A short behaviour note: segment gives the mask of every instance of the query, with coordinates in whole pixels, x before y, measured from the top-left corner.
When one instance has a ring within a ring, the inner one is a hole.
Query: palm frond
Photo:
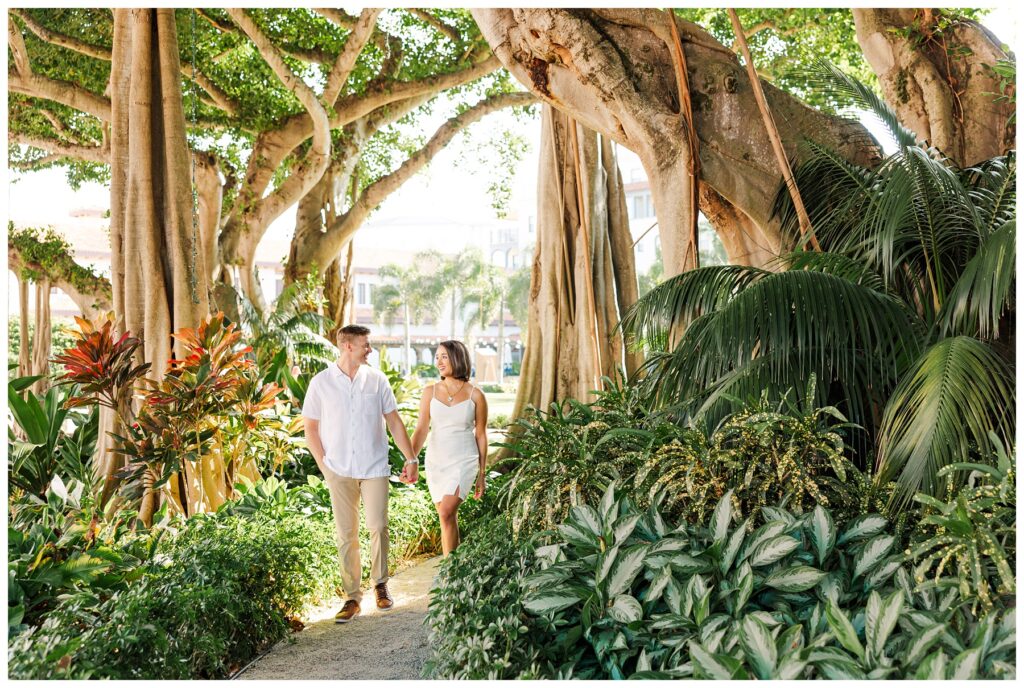
[[[985,236],[995,231],[1006,223],[1015,219],[1016,215],[1015,193],[1016,189],[1015,166],[1015,150],[1006,155],[993,158],[963,172],[965,182],[971,198],[978,210],[980,219],[982,223],[979,229],[981,235]]]
[[[988,236],[974,256],[966,265],[944,304],[939,319],[942,334],[947,335],[954,333],[980,336],[984,339],[999,338],[999,323],[1005,313],[1014,308],[1016,255],[1015,248],[1015,217],[1004,223],[1001,227]]]
[[[664,347],[668,333],[672,327],[677,326],[684,329],[703,314],[717,311],[742,291],[758,280],[770,274],[767,270],[748,266],[725,265],[699,268],[672,277],[654,288],[638,300],[621,319],[618,327],[633,339],[644,342],[656,349]]]
[[[799,71],[800,76],[806,80],[809,88],[842,97],[873,114],[886,128],[900,147],[905,148],[919,145],[916,134],[901,123],[896,113],[880,96],[867,86],[856,79],[844,73],[837,67],[826,60],[820,59],[807,68]]]
[[[846,254],[823,251],[797,251],[782,256],[777,260],[780,264],[791,270],[808,270],[827,273],[837,276],[859,285],[865,286],[880,292],[885,292],[885,285],[880,275],[863,262]]]
[[[880,432],[877,465],[877,479],[881,482],[896,480],[900,489],[896,500],[902,504],[920,490],[934,496],[942,496],[945,487],[937,472],[944,466],[964,460],[976,450],[983,457],[994,453],[995,447],[989,436],[991,430],[1005,444],[1013,441],[1015,425],[1014,373],[1012,367],[986,344],[970,337],[953,337],[941,340],[926,350],[908,371],[892,394],[884,410]]]
[[[809,271],[791,271],[764,276],[717,308],[694,319],[670,355],[653,357],[648,364],[646,383],[664,404],[708,397],[727,384],[735,391],[756,392],[756,386],[768,384],[784,391],[798,382],[801,387],[812,373],[825,385],[837,380],[862,401],[893,388],[901,370],[916,357],[923,328],[916,316],[898,299],[834,275]],[[756,371],[755,383],[744,387],[741,380],[748,371]]]

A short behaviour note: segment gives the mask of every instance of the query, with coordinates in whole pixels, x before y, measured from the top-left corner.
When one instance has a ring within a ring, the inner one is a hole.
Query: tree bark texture
[[[635,354],[625,356],[621,336],[613,331],[624,309],[637,299],[637,282],[621,177],[608,137],[590,131],[548,105],[543,110],[538,183],[538,211],[537,242],[532,269],[526,346],[513,417],[520,417],[528,404],[546,410],[551,403],[568,398],[587,399],[600,386],[599,375],[615,378],[623,366],[631,373],[639,362]]]
[[[51,338],[50,282],[45,277],[36,282],[36,295],[34,319],[34,332],[32,346],[32,369],[35,374],[44,376],[33,385],[34,393],[42,395],[49,386],[48,372],[51,349]]]
[[[196,326],[209,311],[207,271],[198,233],[193,231],[190,181],[191,175],[180,86],[177,42],[173,10],[116,10],[111,84],[112,96],[112,157],[111,206],[112,275],[115,311],[123,320],[123,329],[142,339],[141,357],[152,364],[152,376],[162,377],[172,353],[171,331]]]
[[[196,327],[209,312],[208,273],[199,235],[192,222],[191,172],[180,83],[180,69],[174,13],[171,9],[114,9],[114,47],[111,68],[111,224],[113,302],[122,330],[130,332],[142,341],[138,356],[152,364],[151,376],[159,380],[166,372],[173,348],[171,333],[185,327]],[[148,494],[139,517],[146,523],[151,519],[157,500]],[[186,481],[190,488],[189,502],[198,501],[199,484],[186,467]],[[117,467],[114,460],[106,462],[109,471]]]
[[[29,281],[19,275],[19,332],[19,356],[18,377],[27,377],[33,375],[33,366],[30,334],[28,325],[30,321],[29,300]]]
[[[661,236],[667,277],[687,269],[688,144],[670,50],[672,38],[668,15],[656,9],[530,9],[473,9],[473,15],[498,58],[515,77],[546,102],[576,118],[582,124],[637,153],[649,177]],[[675,17],[685,54],[700,154],[701,186],[707,185],[749,219],[773,247],[790,247],[797,237],[783,237],[769,211],[781,180],[749,81],[734,52],[696,25]],[[818,112],[769,84],[763,84],[765,96],[776,119],[787,158],[798,158],[798,144],[806,137],[833,148],[849,159],[871,165],[880,157],[877,145],[861,125]],[[735,223],[721,223],[715,229],[739,229]],[[722,237],[727,245],[741,242]]]
[[[1015,126],[1008,122],[1015,108],[1012,102],[995,102],[1000,80],[989,68],[1001,59],[1011,59],[995,36],[974,21],[959,21],[940,29],[941,12],[933,9],[893,8],[853,8],[853,14],[858,42],[869,64],[879,78],[884,98],[895,110],[901,122],[960,166],[970,166],[1015,148]]]

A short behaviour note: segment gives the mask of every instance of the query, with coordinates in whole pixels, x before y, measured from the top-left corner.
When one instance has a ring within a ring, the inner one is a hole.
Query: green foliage
[[[90,512],[70,510],[53,491],[46,506],[29,506],[18,512],[17,530],[10,530],[10,599],[12,630],[26,631],[12,639],[11,675],[21,678],[223,678],[285,635],[306,608],[334,596],[341,584],[328,487],[312,476],[305,485],[290,488],[273,478],[240,489],[241,497],[224,505],[218,512],[162,523],[153,535],[162,535],[155,559],[150,556],[159,539],[147,535],[131,541],[124,528],[131,515],[122,512],[112,524],[88,520]],[[436,544],[436,516],[425,490],[396,486],[389,502],[390,568]],[[369,534],[361,527],[364,579],[369,575]],[[83,492],[73,483],[69,504]],[[24,630],[45,615],[41,625]],[[48,546],[39,542],[41,536],[50,538]]]
[[[73,598],[53,611],[39,629],[15,639],[10,674],[22,678],[221,678],[288,632],[290,619],[310,603],[330,597],[340,581],[332,526],[325,520],[311,520],[298,514],[279,519],[257,514],[251,517],[200,515],[186,521],[175,537],[165,538],[154,573],[93,608]]]
[[[523,581],[537,567],[530,544],[515,542],[505,520],[500,517],[483,518],[471,537],[465,537],[461,545],[442,561],[431,597],[428,615],[431,655],[424,669],[424,677],[436,679],[533,679],[546,677],[547,642],[553,635],[544,620],[528,616],[522,609]]]
[[[43,495],[25,494],[10,502],[8,533],[8,576],[9,638],[35,625],[67,596],[79,594],[92,600],[104,599],[142,576],[154,541],[144,535],[134,536],[128,528],[134,516],[131,511],[123,511],[108,520],[98,508],[94,495],[92,481],[69,480],[66,485],[59,475],[54,475]]]
[[[542,569],[526,579],[523,608],[559,629],[553,642],[564,658],[558,673],[583,678],[714,678],[718,679],[907,678],[935,672],[943,677],[1012,677],[1015,634],[1011,613],[977,620],[956,605],[957,587],[945,588],[940,599],[931,591],[914,591],[884,517],[866,514],[839,530],[827,509],[820,506],[802,515],[777,507],[763,508],[760,528],[752,519],[735,524],[728,494],[704,524],[669,527],[654,506],[642,513],[627,499],[617,499],[611,485],[597,507],[576,506],[549,543],[536,550]]]
[[[44,229],[31,227],[15,228],[14,222],[8,221],[8,238],[9,250],[16,250],[24,266],[18,278],[37,282],[44,278],[53,281],[65,281],[85,293],[104,293],[109,299],[111,295],[111,283],[92,268],[79,265],[74,259],[70,243],[50,226]]]
[[[13,425],[8,428],[8,483],[10,487],[37,497],[43,497],[52,478],[57,475],[87,483],[91,482],[91,459],[96,447],[98,434],[98,414],[95,409],[87,413],[70,409],[66,404],[76,393],[75,388],[65,389],[51,387],[41,396],[27,389],[38,377],[12,378],[8,384],[8,408]],[[69,421],[75,428],[70,432],[65,432],[62,428]]]
[[[957,470],[969,473],[969,480],[945,503],[924,494],[919,494],[914,498],[924,507],[919,536],[910,554],[919,562],[916,572],[918,582],[923,583],[926,577],[941,585],[943,574],[953,574],[957,579],[960,597],[989,613],[994,607],[1012,606],[1015,596],[1016,520],[1015,463],[1002,449],[999,454],[997,467],[976,464],[954,463],[939,470],[940,478]]]
[[[310,377],[337,359],[337,350],[330,340],[323,335],[331,330],[334,325],[330,319],[321,314],[322,301],[319,295],[323,283],[314,273],[304,279],[287,285],[268,310],[261,315],[243,294],[234,292],[239,307],[240,325],[250,346],[258,369],[262,374],[264,382],[272,382],[284,387],[292,380],[292,367],[298,366],[299,378]]]
[[[868,483],[844,455],[846,447],[841,435],[850,426],[834,407],[813,407],[813,381],[805,391],[803,404],[793,403],[788,395],[775,405],[763,399],[726,417],[709,438],[700,428],[684,428],[648,408],[644,388],[634,385],[620,385],[606,379],[605,389],[590,405],[571,400],[543,415],[535,410],[516,422],[505,445],[524,458],[507,460],[513,467],[500,491],[501,504],[509,512],[515,533],[555,527],[574,505],[596,500],[614,478],[644,507],[663,494],[666,516],[701,521],[727,491],[732,490],[734,507],[745,515],[755,515],[762,506],[784,499],[797,511],[813,508],[816,504],[831,505],[847,518],[880,501],[872,496]]]

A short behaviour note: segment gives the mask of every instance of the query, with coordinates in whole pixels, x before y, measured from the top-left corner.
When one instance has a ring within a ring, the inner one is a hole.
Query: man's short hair
[[[370,329],[364,326],[351,324],[343,327],[338,331],[337,339],[339,344],[347,343],[357,337],[370,335]]]

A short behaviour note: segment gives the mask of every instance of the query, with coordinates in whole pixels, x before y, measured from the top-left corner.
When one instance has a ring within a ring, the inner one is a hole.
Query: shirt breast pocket
[[[359,401],[360,416],[366,419],[382,419],[381,407],[379,397],[376,393],[361,393]]]

